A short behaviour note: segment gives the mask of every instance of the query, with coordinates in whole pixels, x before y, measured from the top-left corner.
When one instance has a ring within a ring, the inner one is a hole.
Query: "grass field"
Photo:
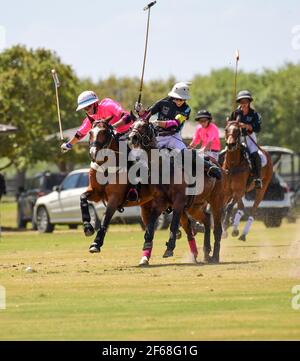
[[[85,238],[80,230],[70,231],[62,227],[56,233],[43,235],[31,231],[19,232],[3,232],[0,241],[0,284],[6,288],[7,310],[0,310],[0,340],[173,340],[251,340],[300,339],[300,311],[292,310],[292,287],[300,284],[300,224],[285,224],[279,229],[266,229],[262,223],[256,223],[246,244],[231,238],[223,241],[221,265],[190,265],[185,238],[178,241],[174,259],[161,259],[168,233],[164,231],[157,232],[152,262],[150,268],[137,268],[144,238],[139,226],[115,226],[111,227],[101,254],[91,255],[87,252],[90,240]],[[1,204],[2,225],[12,226],[15,210],[13,205]],[[34,273],[26,273],[25,269],[30,265],[34,269]],[[202,245],[202,235],[198,235],[198,243]]]

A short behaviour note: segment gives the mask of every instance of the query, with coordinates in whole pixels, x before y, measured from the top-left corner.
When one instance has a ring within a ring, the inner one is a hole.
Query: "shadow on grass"
[[[190,267],[209,266],[219,266],[226,265],[224,266],[231,265],[241,265],[256,264],[260,262],[261,261],[238,261],[234,262],[221,262],[217,264],[213,263],[205,263],[201,262],[195,263],[178,263],[158,264],[151,264],[147,266],[138,266],[140,265],[135,266],[131,266],[128,268],[142,269],[140,268],[145,269],[149,268],[149,269],[153,268],[172,267]]]

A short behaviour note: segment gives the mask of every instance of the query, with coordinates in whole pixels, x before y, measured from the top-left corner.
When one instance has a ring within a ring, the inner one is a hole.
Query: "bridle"
[[[241,131],[236,122],[232,122],[230,125],[230,123],[226,126],[225,131],[225,137],[227,149],[228,152],[233,152],[237,150],[240,145],[240,141]],[[236,141],[233,143],[228,144],[227,141],[227,140],[230,136]],[[234,128],[230,131],[229,133],[229,128]]]
[[[151,123],[141,120],[136,123],[133,128],[130,135],[130,139],[131,143],[135,146],[139,145],[146,149],[150,148],[154,138],[155,138],[155,131],[154,127]],[[144,131],[143,133],[143,129],[147,129]]]
[[[102,142],[98,141],[97,138],[94,142],[93,140],[90,144],[90,147],[95,147],[99,149],[108,149],[110,146],[112,141],[115,137],[114,131],[112,126],[105,120],[98,120],[93,123],[93,128],[91,129],[95,129],[97,127],[99,128],[99,132],[96,135],[96,139],[100,131],[106,131],[105,138]]]

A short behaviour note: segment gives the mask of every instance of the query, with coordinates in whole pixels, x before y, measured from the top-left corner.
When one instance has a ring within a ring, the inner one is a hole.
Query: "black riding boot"
[[[255,152],[250,155],[251,162],[255,179],[255,188],[258,189],[262,188],[261,171],[261,160],[260,156],[258,152]]]

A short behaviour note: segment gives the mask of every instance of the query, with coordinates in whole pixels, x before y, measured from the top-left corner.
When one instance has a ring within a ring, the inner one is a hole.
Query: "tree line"
[[[19,170],[24,171],[41,160],[56,163],[61,170],[67,170],[77,163],[88,163],[87,151],[81,147],[75,147],[73,151],[61,155],[58,138],[48,136],[58,132],[58,125],[54,85],[50,69],[55,68],[62,83],[59,91],[63,129],[80,126],[83,115],[75,112],[77,96],[83,90],[94,90],[100,98],[109,97],[120,102],[125,109],[132,109],[137,98],[139,87],[139,78],[119,77],[114,76],[94,82],[90,79],[79,79],[70,65],[64,64],[56,53],[46,49],[28,49],[24,46],[18,45],[0,52],[0,123],[18,126],[18,133],[1,136],[0,151],[1,158],[6,158]],[[238,72],[238,90],[247,89],[253,92],[255,100],[253,104],[262,116],[262,131],[259,136],[260,144],[282,146],[298,151],[300,131],[300,117],[299,113],[300,103],[300,64],[287,63],[277,70],[266,69],[260,73]],[[224,127],[226,116],[232,112],[234,69],[225,68],[211,71],[208,75],[196,74],[192,80],[190,105],[192,109],[191,122],[196,111],[200,109],[208,109],[213,115],[217,126]],[[166,96],[176,81],[183,80],[174,78],[153,80],[145,83],[143,94],[143,103],[146,107]]]

